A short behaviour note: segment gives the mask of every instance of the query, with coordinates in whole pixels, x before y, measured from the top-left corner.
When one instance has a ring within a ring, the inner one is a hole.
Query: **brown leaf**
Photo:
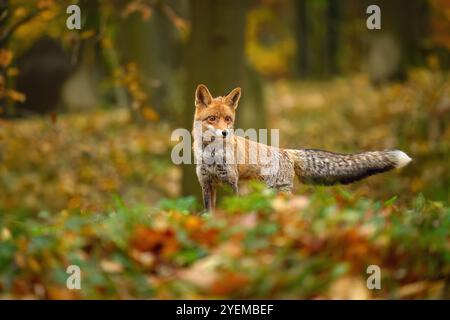
[[[212,295],[222,296],[229,295],[236,292],[240,290],[249,283],[249,279],[245,275],[234,272],[228,272],[224,274],[212,284],[211,291]]]
[[[136,231],[130,242],[130,245],[137,250],[145,252],[146,251],[151,252],[158,256],[168,257],[177,252],[180,245],[177,239],[174,231],[170,229],[162,230],[156,230],[146,227],[139,226]]]

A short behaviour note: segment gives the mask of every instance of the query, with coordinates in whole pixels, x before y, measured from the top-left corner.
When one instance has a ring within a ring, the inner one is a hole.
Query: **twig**
[[[184,29],[187,27],[188,23],[186,20],[176,13],[174,9],[167,4],[160,0],[156,0],[154,1],[143,1],[146,3],[159,11],[168,18],[171,22],[175,24],[176,27],[180,29]]]
[[[8,16],[8,12],[9,13],[7,8],[3,9],[0,9],[0,25],[2,25],[6,20]]]

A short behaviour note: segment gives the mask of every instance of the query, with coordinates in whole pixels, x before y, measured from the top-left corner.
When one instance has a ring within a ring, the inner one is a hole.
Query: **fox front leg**
[[[205,182],[207,183],[202,183],[201,188],[202,186],[202,192],[204,208],[207,211],[211,211],[213,208],[215,201],[215,190],[210,182]]]
[[[234,195],[238,195],[238,181],[237,179],[233,181],[230,181],[228,182],[231,187],[232,191]]]
[[[205,211],[211,211],[215,206],[215,202],[216,194],[211,177],[211,173],[207,169],[206,165],[197,165],[196,169],[196,173],[202,190],[203,203]]]
[[[225,179],[224,179],[226,182],[231,188],[234,195],[238,195],[238,182],[239,178],[238,177],[238,173],[236,169],[232,167],[229,167],[227,171],[227,175]]]
[[[232,167],[230,178],[230,184],[233,192],[237,197],[239,189],[238,188],[239,174],[237,168],[238,167]]]
[[[233,194],[237,195],[238,193],[238,174],[237,169],[235,166],[223,164],[220,164],[216,165],[216,173],[219,180],[220,181],[230,186],[233,192]]]
[[[216,207],[216,187],[215,185],[211,185],[211,207],[213,211]]]

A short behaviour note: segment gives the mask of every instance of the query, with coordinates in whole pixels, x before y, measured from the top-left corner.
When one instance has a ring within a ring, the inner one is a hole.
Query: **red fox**
[[[402,167],[409,163],[412,159],[405,153],[398,150],[375,151],[352,154],[342,154],[312,149],[284,149],[259,143],[234,134],[234,126],[236,110],[241,96],[241,88],[235,88],[228,95],[213,98],[207,87],[201,84],[197,88],[195,94],[195,110],[193,134],[194,139],[193,148],[196,164],[196,171],[202,190],[204,207],[207,211],[215,208],[216,200],[216,187],[221,184],[228,184],[237,195],[239,180],[255,179],[260,180],[270,187],[280,191],[292,192],[295,176],[299,177],[301,182],[311,184],[331,185],[339,183],[346,184],[362,179],[371,175]]]

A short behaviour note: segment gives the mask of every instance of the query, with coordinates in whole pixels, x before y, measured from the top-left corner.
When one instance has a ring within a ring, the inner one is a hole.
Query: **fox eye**
[[[209,116],[207,119],[208,121],[213,122],[216,120],[216,116]]]
[[[226,122],[228,123],[232,122],[232,118],[230,116],[226,116],[225,119]]]

